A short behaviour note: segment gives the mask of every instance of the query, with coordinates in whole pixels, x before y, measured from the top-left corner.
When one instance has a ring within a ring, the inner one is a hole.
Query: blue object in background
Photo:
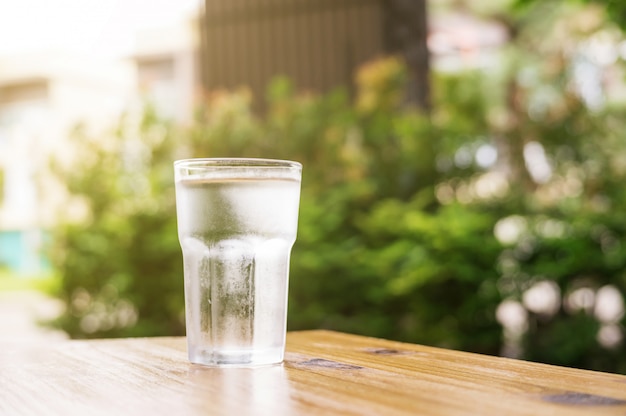
[[[39,230],[18,230],[14,231],[0,231],[0,268],[5,268],[9,271],[17,275],[30,275],[42,273],[48,269],[47,263],[41,252],[43,233]]]

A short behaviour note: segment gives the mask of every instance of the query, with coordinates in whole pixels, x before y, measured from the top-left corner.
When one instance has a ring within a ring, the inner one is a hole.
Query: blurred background
[[[626,4],[604,0],[204,0],[166,1],[26,0],[0,3],[0,343],[48,342],[52,339],[184,335],[182,260],[176,232],[172,161],[179,158],[239,156],[293,159],[304,164],[299,230],[292,257],[288,329],[325,328],[442,347],[626,374],[624,299],[626,292],[626,117]]]

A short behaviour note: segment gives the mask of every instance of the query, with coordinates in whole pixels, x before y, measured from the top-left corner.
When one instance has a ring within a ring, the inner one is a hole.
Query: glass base
[[[189,361],[196,364],[215,367],[251,367],[273,365],[283,363],[284,353],[283,349],[279,348],[260,350],[234,350],[220,351],[197,348],[189,348]]]

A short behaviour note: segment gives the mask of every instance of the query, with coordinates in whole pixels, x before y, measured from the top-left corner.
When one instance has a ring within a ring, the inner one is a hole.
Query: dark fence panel
[[[234,88],[247,85],[255,94],[257,103],[263,99],[268,82],[276,76],[285,75],[294,81],[299,89],[325,91],[339,85],[350,85],[356,66],[385,53],[385,29],[384,4],[379,0],[206,0],[204,22],[202,30],[202,52],[201,57],[203,86],[208,91],[220,88]]]

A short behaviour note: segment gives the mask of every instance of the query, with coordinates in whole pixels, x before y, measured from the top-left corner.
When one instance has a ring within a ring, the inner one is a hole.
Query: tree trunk
[[[427,23],[427,0],[384,0],[385,12],[385,47],[387,52],[402,56],[408,65],[410,78],[407,93],[407,102],[427,111],[430,109],[429,58],[427,43],[428,28]]]

